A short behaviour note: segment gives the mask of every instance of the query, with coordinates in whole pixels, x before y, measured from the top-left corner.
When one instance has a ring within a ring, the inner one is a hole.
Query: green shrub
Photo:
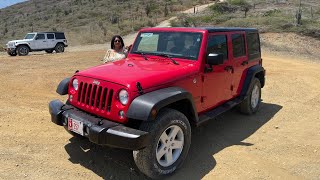
[[[241,6],[246,6],[250,4],[245,0],[228,0],[227,2],[232,5]]]
[[[277,9],[272,9],[274,10],[269,10],[265,12],[264,12],[262,16],[277,16],[281,14],[281,11]]]

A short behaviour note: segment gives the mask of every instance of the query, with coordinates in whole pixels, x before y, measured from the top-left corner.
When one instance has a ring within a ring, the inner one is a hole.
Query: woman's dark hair
[[[114,42],[117,37],[120,41],[122,48],[125,46],[124,43],[124,42],[121,36],[120,35],[116,35],[112,37],[111,44],[111,49],[114,49]]]

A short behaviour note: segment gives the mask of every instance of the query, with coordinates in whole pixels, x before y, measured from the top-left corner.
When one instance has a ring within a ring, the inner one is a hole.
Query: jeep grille
[[[109,112],[111,111],[111,106],[113,94],[113,89],[110,89],[99,86],[94,84],[90,84],[82,82],[81,81],[79,88],[77,100],[79,102],[82,104],[88,105],[90,107],[99,108],[97,109],[103,110]]]

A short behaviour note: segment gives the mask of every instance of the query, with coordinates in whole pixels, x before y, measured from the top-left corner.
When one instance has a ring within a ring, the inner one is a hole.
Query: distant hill
[[[201,4],[208,3],[210,0],[31,0],[26,2],[20,3],[0,10],[0,42],[2,47],[8,40],[21,39],[27,32],[46,31],[62,31],[66,32],[67,37],[71,45],[82,44],[103,43],[109,40],[113,35],[117,34],[124,35],[137,30],[142,27],[153,26],[171,14],[191,7],[196,4]]]
[[[238,27],[253,27],[258,28],[260,32],[274,32],[279,33],[288,32],[292,32],[317,38],[320,40],[320,0],[246,0],[224,0],[223,2],[217,3],[211,6],[207,10],[195,15],[179,15],[177,19],[171,22],[172,26],[215,26]]]

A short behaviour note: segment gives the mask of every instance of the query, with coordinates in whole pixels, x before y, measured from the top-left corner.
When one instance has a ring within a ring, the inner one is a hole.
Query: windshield
[[[24,39],[33,39],[35,35],[36,34],[27,34]]]
[[[133,46],[131,53],[135,54],[139,54],[144,53],[142,54],[161,55],[168,55],[173,58],[183,58],[193,60],[197,60],[198,58],[200,47],[202,40],[202,33],[182,32],[143,32],[138,34],[137,39]]]

